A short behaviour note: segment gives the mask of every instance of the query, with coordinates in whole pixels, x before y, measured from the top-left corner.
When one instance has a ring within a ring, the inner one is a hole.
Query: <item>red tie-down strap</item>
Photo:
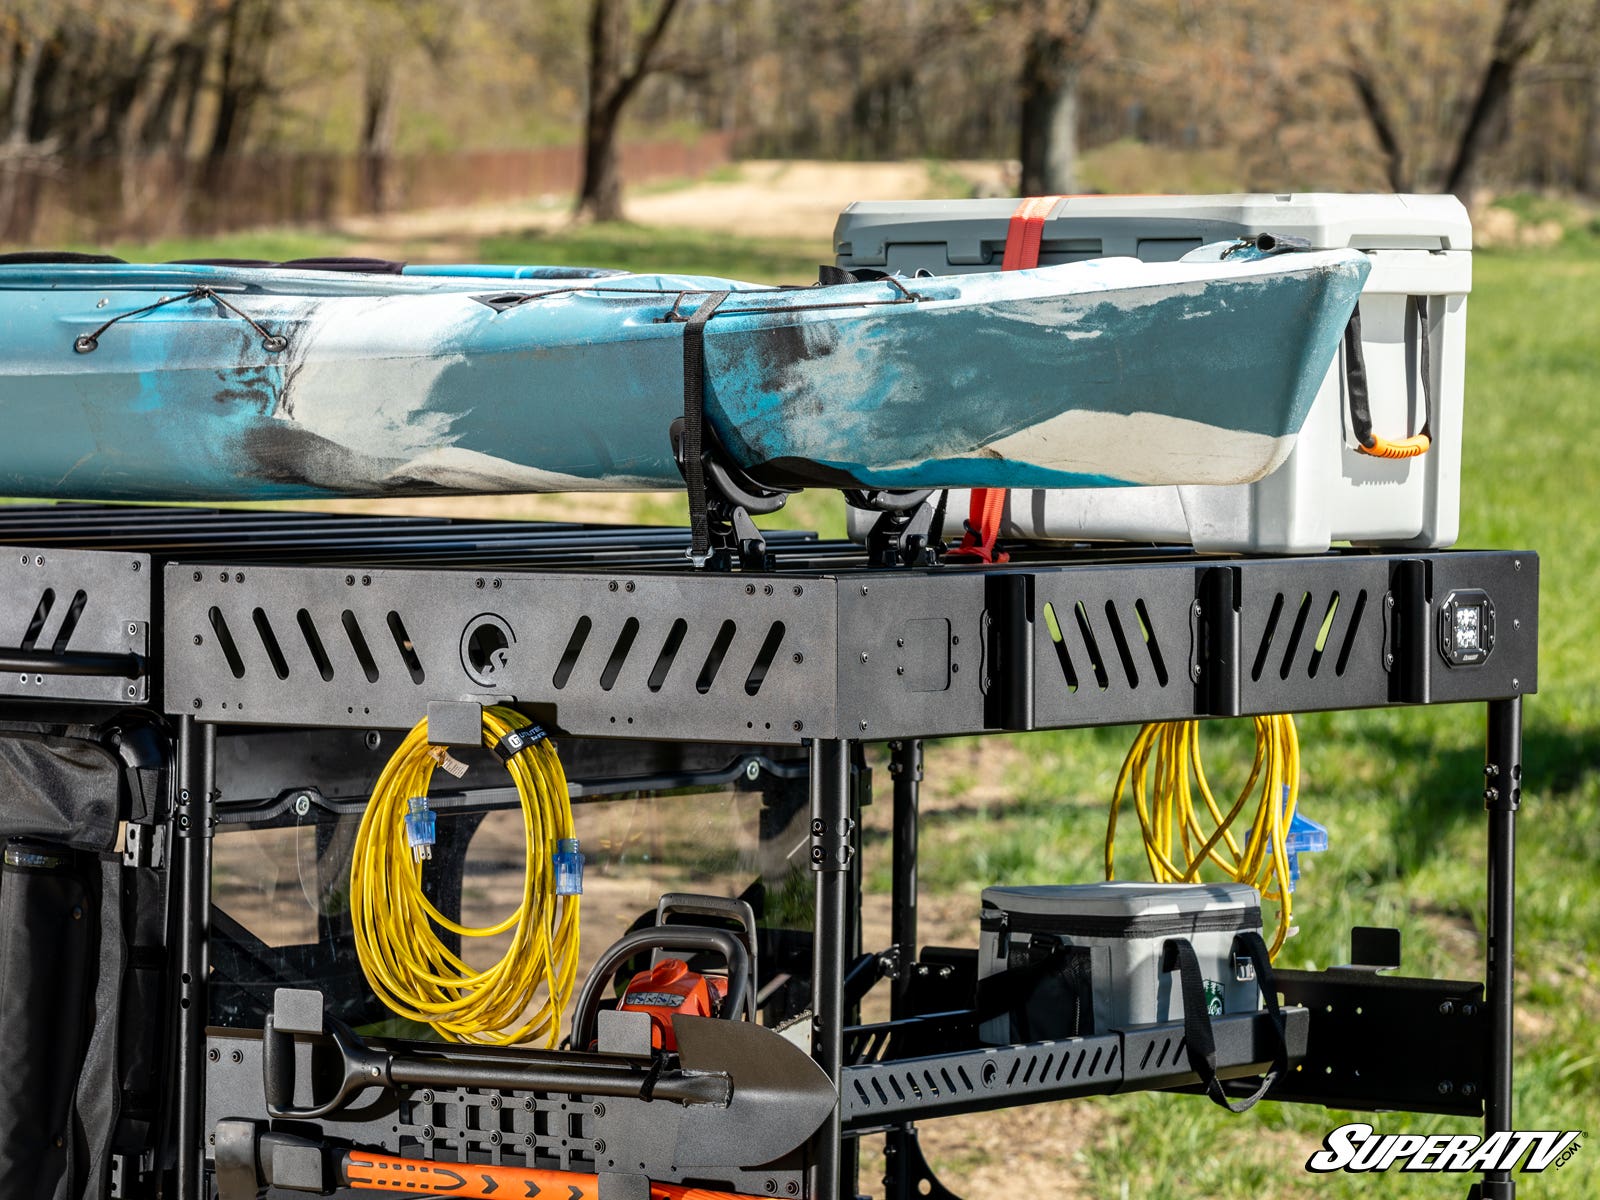
[[[1008,495],[1006,489],[974,488],[971,492],[971,500],[964,538],[948,555],[972,557],[983,563],[1007,561],[1008,555],[994,552]],[[1009,271],[1037,267],[1045,221],[1064,196],[1046,196],[1022,199],[1010,220],[1001,270]]]

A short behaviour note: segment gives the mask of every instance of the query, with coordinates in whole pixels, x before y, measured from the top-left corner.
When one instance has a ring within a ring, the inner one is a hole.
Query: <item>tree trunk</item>
[[[1078,88],[1086,53],[1086,42],[1101,0],[1076,0],[1069,6],[1053,0],[1037,1],[1024,9],[1029,14],[1020,82],[1020,128],[1021,192],[1030,196],[1068,193],[1075,190],[1078,137]]]
[[[22,226],[32,223],[19,221],[17,200],[20,190],[23,152],[29,143],[28,133],[32,122],[36,83],[44,48],[44,38],[23,36],[16,53],[7,133],[0,145],[0,240],[26,241],[30,231]]]
[[[1364,67],[1352,64],[1349,69],[1351,79],[1384,158],[1385,175],[1390,188],[1397,193],[1405,193],[1414,190],[1409,170],[1395,123],[1387,105],[1378,90],[1376,80]]]
[[[1458,140],[1455,154],[1445,184],[1445,189],[1465,202],[1481,152],[1487,144],[1507,101],[1517,70],[1533,46],[1539,32],[1532,17],[1539,0],[1506,0],[1488,64],[1472,109]]]
[[[1579,193],[1587,196],[1594,195],[1600,188],[1600,66],[1592,67],[1587,85],[1582,134],[1579,143],[1574,185]]]
[[[391,163],[395,133],[396,110],[393,60],[387,55],[376,52],[369,61],[365,82],[360,150],[364,204],[370,213],[385,213],[391,206]]]
[[[574,212],[599,221],[623,219],[616,139],[622,111],[652,67],[652,59],[680,0],[662,0],[652,24],[641,40],[631,65],[626,65],[630,8],[627,0],[594,0],[589,27],[589,70],[583,157],[583,173]]]

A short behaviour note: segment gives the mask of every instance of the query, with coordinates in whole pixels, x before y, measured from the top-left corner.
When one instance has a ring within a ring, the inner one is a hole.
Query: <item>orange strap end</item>
[[[1357,444],[1357,450],[1370,456],[1388,459],[1407,459],[1421,456],[1430,449],[1431,441],[1427,434],[1418,434],[1402,439],[1391,441],[1375,435],[1371,447]]]

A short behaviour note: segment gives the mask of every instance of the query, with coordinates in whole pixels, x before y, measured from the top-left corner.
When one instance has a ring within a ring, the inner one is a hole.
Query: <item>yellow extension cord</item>
[[[428,745],[425,719],[410,732],[382,771],[357,833],[351,875],[351,902],[358,959],[373,991],[395,1014],[428,1024],[449,1040],[497,1045],[539,1041],[554,1046],[576,976],[580,897],[555,895],[553,860],[557,839],[575,836],[565,775],[553,746],[545,738],[513,755],[506,764],[520,797],[526,835],[525,872],[521,904],[500,923],[484,927],[463,926],[441,914],[422,892],[422,863],[415,860],[406,838],[408,799],[427,795],[431,775],[444,756]],[[511,944],[498,962],[484,971],[471,968],[441,941],[440,929],[468,938],[512,933]],[[483,712],[484,745],[491,748],[512,730],[529,727],[530,721],[507,707],[492,707]],[[529,1016],[542,986],[544,999]]]
[[[1278,926],[1269,951],[1274,959],[1291,931],[1291,897],[1286,835],[1297,804],[1300,767],[1298,740],[1292,715],[1255,717],[1256,750],[1249,777],[1229,810],[1223,814],[1211,790],[1201,762],[1197,721],[1151,723],[1141,728],[1119,774],[1111,806],[1105,844],[1105,878],[1114,879],[1114,847],[1119,808],[1130,780],[1152,878],[1161,883],[1200,883],[1202,868],[1208,861],[1230,880],[1251,884],[1278,907]],[[1232,828],[1254,797],[1256,802],[1247,837],[1237,839]],[[1204,809],[1196,807],[1197,791]]]

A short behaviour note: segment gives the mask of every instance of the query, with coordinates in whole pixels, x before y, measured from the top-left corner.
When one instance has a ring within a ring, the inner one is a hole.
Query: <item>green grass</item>
[[[1477,256],[1471,311],[1460,545],[1535,549],[1541,565],[1541,673],[1539,693],[1526,704],[1526,791],[1519,832],[1516,1110],[1518,1127],[1600,1130],[1600,808],[1600,663],[1592,636],[1600,597],[1600,393],[1593,367],[1600,344],[1600,257],[1521,251]],[[1485,856],[1480,705],[1313,715],[1301,719],[1303,810],[1330,829],[1331,849],[1305,859],[1295,910],[1299,932],[1279,958],[1280,966],[1319,968],[1346,960],[1350,925],[1389,924],[1402,929],[1406,974],[1481,979]],[[1083,1165],[1094,1195],[1156,1198],[1313,1192],[1333,1196],[1446,1196],[1464,1192],[1462,1180],[1413,1175],[1311,1177],[1302,1162],[1328,1129],[1347,1120],[1370,1119],[1384,1132],[1471,1132],[1471,1120],[1394,1114],[1374,1118],[1269,1102],[1238,1118],[1194,1098],[1136,1094],[1102,1102],[1106,1133],[1085,1150]],[[1083,881],[1100,877],[1107,804],[1132,728],[1020,736],[1003,800],[982,800],[925,818],[922,886],[976,897],[983,884]],[[1600,1147],[1590,1147],[1562,1170],[1523,1179],[1524,1192],[1543,1197],[1592,1197],[1600,1180]],[[1206,761],[1216,783],[1237,784],[1250,755],[1248,722],[1206,726]],[[1140,849],[1136,824],[1123,819],[1118,861],[1133,869]],[[927,754],[929,775],[941,771],[939,746]],[[888,885],[880,864],[874,882]]]
[[[685,229],[667,229],[623,223],[602,223],[550,234],[487,238],[478,245],[481,261],[612,267],[629,270],[714,275],[759,282],[810,284],[817,279],[817,267],[829,250],[827,244],[806,239],[760,238]]]

